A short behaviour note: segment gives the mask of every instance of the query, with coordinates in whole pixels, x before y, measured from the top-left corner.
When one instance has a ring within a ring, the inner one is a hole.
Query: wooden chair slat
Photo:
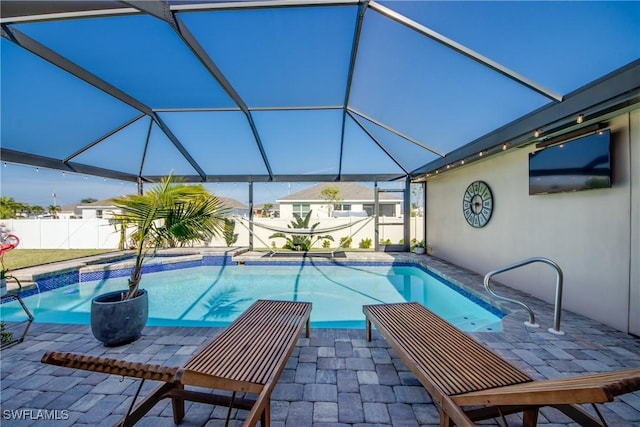
[[[173,367],[69,353],[48,352],[41,359],[45,363],[72,368],[166,382],[136,406],[130,416],[131,422],[138,420],[159,400],[165,397],[173,398],[174,422],[178,423],[184,414],[184,400],[194,399],[215,404],[229,399],[220,399],[220,396],[186,390],[184,386],[199,386],[215,389],[246,392],[258,394],[254,405],[243,425],[255,425],[260,418],[268,425],[270,395],[288,360],[300,336],[302,329],[306,326],[306,336],[309,335],[309,318],[312,304],[304,302],[258,300],[225,329],[193,356],[181,367]]]
[[[475,341],[442,319],[415,303],[403,304],[372,306],[365,306],[370,318],[376,326],[383,323],[396,342],[397,347],[410,358],[421,373],[448,395],[453,395],[483,389],[523,382],[532,381],[529,376],[500,357]]]
[[[429,392],[440,408],[441,425],[449,425],[450,422],[460,426],[472,426],[474,421],[494,416],[500,411],[524,411],[523,422],[526,426],[535,426],[539,407],[549,406],[555,407],[578,422],[590,425],[602,425],[600,421],[576,405],[583,403],[602,403],[611,401],[615,396],[640,390],[640,368],[613,372],[552,380],[536,381],[513,365],[416,302],[364,306],[363,311],[367,320],[367,338],[371,340],[371,325],[375,326],[408,367]],[[465,411],[462,406],[476,406]]]

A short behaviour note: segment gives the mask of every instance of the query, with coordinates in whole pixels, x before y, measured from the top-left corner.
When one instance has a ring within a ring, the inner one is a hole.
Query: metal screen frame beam
[[[379,252],[380,248],[379,227],[379,188],[378,183],[376,180],[374,183],[374,252]]]
[[[208,55],[193,35],[179,18],[175,17],[178,28],[178,34],[182,39],[184,43],[188,46],[209,72],[242,111],[245,115],[264,163],[265,168],[270,176],[273,177],[273,172],[263,144],[253,118],[246,104],[222,72]]]
[[[0,160],[4,162],[13,163],[48,169],[72,172],[73,173],[89,175],[130,182],[136,182],[138,177],[137,175],[118,171],[91,166],[73,162],[65,162],[64,160],[47,157],[18,151],[4,148],[0,148]]]
[[[123,2],[145,13],[147,13],[161,20],[170,26],[181,40],[199,61],[225,92],[240,109],[244,113],[253,135],[264,164],[269,176],[273,177],[273,172],[262,141],[250,111],[247,105],[220,69],[207,53],[196,38],[180,18],[174,14],[168,3],[160,0],[148,1],[133,0]]]
[[[350,112],[357,115],[386,130],[412,143],[417,146],[433,153],[440,157],[444,157],[445,155],[437,150],[428,146],[409,136],[404,134],[389,126],[358,111],[351,107],[347,107]]]
[[[352,85],[360,39],[363,23],[365,11],[367,10],[368,0],[364,0],[359,6],[357,16],[353,39],[349,66],[344,101],[342,108],[342,114],[341,135],[340,142],[339,161],[338,176],[342,175],[343,152],[344,148],[345,136],[346,120],[348,111],[347,110],[350,98]]]
[[[94,176],[123,181],[137,183],[139,178],[146,182],[158,182],[167,175],[143,175],[127,173],[73,162],[65,162],[61,159],[46,157],[4,148],[0,148],[0,161],[29,166]],[[335,181],[336,175],[275,175],[273,178],[267,175],[260,174],[256,175],[238,174],[240,175],[208,175],[204,181],[200,175],[173,175],[180,178],[187,183],[224,183],[257,182],[328,182]],[[406,175],[402,174],[346,174],[341,177],[341,182],[357,182],[394,181],[405,179]]]
[[[480,64],[493,70],[518,83],[556,102],[561,102],[563,97],[544,87],[530,80],[516,72],[500,64],[461,44],[456,42],[437,32],[417,22],[410,19],[403,15],[377,3],[373,0],[369,4],[369,8],[390,19],[401,24],[406,27],[443,45],[467,57]]]
[[[249,111],[253,112],[270,111],[306,111],[329,110],[339,110],[343,109],[343,105],[327,105],[317,106],[307,105],[305,106],[268,106],[248,107]],[[154,112],[158,113],[185,112],[242,112],[241,107],[200,107],[188,108],[181,107],[179,108],[154,108]]]
[[[208,175],[206,182],[220,183],[233,182],[307,182],[332,182],[336,180],[336,174],[291,175],[276,175],[272,178],[265,174],[258,174],[252,175],[240,174],[238,175]],[[405,179],[406,175],[402,174],[346,174],[341,177],[341,182],[355,182],[394,181]],[[181,175],[180,177],[184,178],[185,182],[200,182],[198,175],[188,176]],[[152,176],[146,175],[146,179],[155,181],[161,179],[163,176]]]
[[[304,183],[331,182],[335,181],[336,175],[275,175],[272,180],[268,175],[264,174],[248,175],[243,174],[241,175],[209,175],[204,182],[199,175],[173,175],[188,183],[249,183],[247,182],[262,183],[270,182],[277,183],[282,183],[293,182]],[[341,182],[353,182],[396,181],[405,179],[407,175],[401,174],[347,174],[342,177]],[[162,178],[166,178],[166,175],[143,175],[143,179],[148,182],[159,182]],[[22,161],[12,160],[6,160],[15,163],[23,163]],[[134,178],[138,175],[130,175]],[[133,178],[130,182],[136,182]],[[42,167],[54,168],[49,166]]]
[[[140,14],[140,9],[136,7],[119,7],[115,1],[113,7],[103,4],[106,2],[88,1],[66,1],[34,2],[24,0],[20,2],[14,1],[11,8],[12,16],[4,16],[0,17],[0,23],[23,23],[54,20],[58,20],[107,16],[122,16]],[[177,4],[169,5],[169,9],[174,12],[256,9],[305,7],[342,6],[357,5],[362,0],[281,0],[271,1],[218,2],[189,4]],[[17,5],[23,8],[23,12],[16,12]],[[158,10],[156,6],[150,6],[150,10]],[[133,2],[120,1],[119,3],[128,4]],[[5,10],[8,6],[4,6],[1,11]]]
[[[560,127],[570,124],[575,125],[578,114],[584,114],[586,119],[613,112],[640,103],[640,60],[637,60],[567,95],[562,103],[551,103],[465,145],[449,153],[446,158],[435,160],[410,172],[412,177],[423,175],[466,159],[476,157],[480,151],[486,151],[506,143],[513,146],[537,142],[533,135],[536,129],[547,129],[551,126]],[[583,127],[589,125],[588,120],[585,120]]]
[[[171,8],[174,11],[196,11],[219,10],[265,9],[276,8],[322,7],[333,6],[346,6],[359,4],[363,0],[267,0],[263,1],[249,1],[227,2],[213,3],[191,4],[180,4],[172,5]]]
[[[153,120],[150,120],[145,138],[145,141],[141,160],[139,169],[138,174],[139,177],[142,177],[143,170],[150,141],[152,129],[153,127]],[[139,185],[141,185],[140,182]]]
[[[162,131],[169,139],[182,155],[188,162],[197,172],[200,176],[203,182],[204,180],[205,182],[207,174],[204,171],[190,154],[171,130],[161,118],[157,114],[153,113],[152,117],[158,126]]]
[[[404,237],[403,242],[403,251],[408,252],[410,251],[411,222],[411,179],[408,175],[405,180],[404,196],[403,205],[404,212],[403,219],[403,233]]]
[[[62,161],[66,163],[70,161],[74,158],[103,141],[120,131],[128,126],[145,117],[149,117],[144,114],[141,114],[126,122],[97,139],[91,143],[83,147],[71,155],[67,157]]]
[[[249,217],[249,249],[251,252],[254,248],[254,223],[253,221],[254,217],[253,213],[254,207],[254,194],[253,181],[248,181]]]
[[[81,67],[63,56],[43,45],[20,31],[6,24],[1,24],[1,36],[26,50],[98,89],[139,111],[150,116],[153,114],[152,109],[140,101],[136,99]]]
[[[351,112],[347,112],[349,116],[361,129],[390,159],[407,175],[410,174],[395,157],[389,152],[386,149],[364,126]]]
[[[121,7],[114,2],[114,7],[110,8],[102,2],[101,7],[95,8],[100,2],[90,1],[38,1],[40,2],[19,0],[10,3],[14,3],[10,9],[14,13],[10,16],[4,16],[7,6],[7,2],[3,0],[3,6],[0,10],[1,17],[0,23],[4,24],[15,23],[26,23],[46,21],[88,18],[106,16],[124,16],[140,13],[135,9]],[[23,9],[19,13],[14,9],[17,4]]]
[[[152,118],[191,165],[204,179],[206,175],[202,169],[185,149],[177,138],[153,111],[150,107],[100,78],[61,55],[45,46],[18,30],[2,23],[1,30],[1,36],[12,42],[81,80],[91,85],[118,100]]]
[[[249,110],[253,112],[270,111],[309,111],[332,110],[339,110],[343,109],[343,105],[325,105],[313,106],[307,105],[309,106],[267,106],[249,107]]]

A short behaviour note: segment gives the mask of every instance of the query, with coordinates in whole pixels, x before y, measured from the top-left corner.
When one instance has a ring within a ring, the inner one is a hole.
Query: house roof
[[[220,196],[216,196],[222,203],[223,206],[230,209],[248,209],[248,206],[234,199]]]
[[[278,202],[291,201],[312,201],[325,202],[326,200],[321,193],[326,187],[332,187],[339,190],[338,196],[341,201],[346,202],[374,202],[374,192],[373,188],[368,187],[352,182],[333,182],[331,183],[321,183],[297,192],[279,199]],[[402,199],[389,193],[379,193],[379,200],[384,201],[391,201],[398,202]]]
[[[106,199],[88,203],[79,203],[75,205],[79,209],[111,209],[115,208],[115,206],[111,199]]]
[[[60,207],[60,213],[67,213],[80,214],[81,212],[78,208],[78,204],[69,204],[61,206]]]
[[[60,207],[62,213],[71,213],[78,216],[82,215],[82,209],[113,209],[115,206],[110,201],[110,199],[104,199],[106,200],[101,200],[90,203],[79,203],[67,204]]]

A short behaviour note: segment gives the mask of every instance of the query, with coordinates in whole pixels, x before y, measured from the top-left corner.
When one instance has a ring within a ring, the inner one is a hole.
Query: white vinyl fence
[[[119,236],[114,226],[104,219],[46,219],[26,219],[2,220],[3,224],[9,229],[9,233],[17,236],[21,240],[18,249],[118,249]]]
[[[10,233],[19,237],[20,241],[19,249],[118,249],[119,235],[114,226],[105,219],[46,219],[15,219],[1,220]],[[316,229],[320,234],[330,234],[334,239],[330,244],[330,249],[339,247],[341,238],[352,238],[351,248],[358,248],[362,239],[371,239],[371,248],[374,248],[374,218],[366,218],[358,223],[363,218],[328,218],[315,221],[319,223]],[[274,243],[279,249],[286,243],[284,238],[269,238],[278,230],[286,230],[291,221],[286,219],[255,218],[253,228],[255,248],[271,248]],[[390,240],[392,244],[398,244],[403,239],[403,225],[389,225],[379,227],[381,240]],[[249,246],[249,223],[247,219],[233,218],[236,222],[234,233],[238,233],[238,239],[233,246]],[[423,235],[423,217],[411,218],[411,236],[421,240]],[[222,247],[226,246],[223,236],[219,236],[210,241],[207,246]],[[380,218],[381,222],[401,223],[403,218]],[[322,248],[322,240],[314,245],[314,248]],[[340,226],[345,227],[329,232],[322,232]],[[258,224],[262,224],[269,228],[263,228]]]

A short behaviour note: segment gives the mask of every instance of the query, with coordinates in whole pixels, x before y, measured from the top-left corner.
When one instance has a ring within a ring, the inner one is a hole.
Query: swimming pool
[[[364,328],[362,305],[369,304],[414,301],[421,303],[462,330],[469,331],[500,331],[502,312],[479,300],[473,301],[463,290],[415,265],[370,265],[357,263],[341,264],[304,262],[300,263],[261,263],[254,265],[203,265],[175,270],[144,273],[141,286],[149,291],[149,326],[225,326],[257,299],[275,299],[309,301],[313,303],[311,318],[312,327]],[[115,290],[125,289],[127,284],[126,270],[109,272],[109,279],[83,280],[50,290],[24,297],[24,301],[34,315],[36,322],[90,324],[90,300],[96,295]],[[0,312],[3,320],[14,321],[21,320],[24,316],[16,301],[1,305]]]

